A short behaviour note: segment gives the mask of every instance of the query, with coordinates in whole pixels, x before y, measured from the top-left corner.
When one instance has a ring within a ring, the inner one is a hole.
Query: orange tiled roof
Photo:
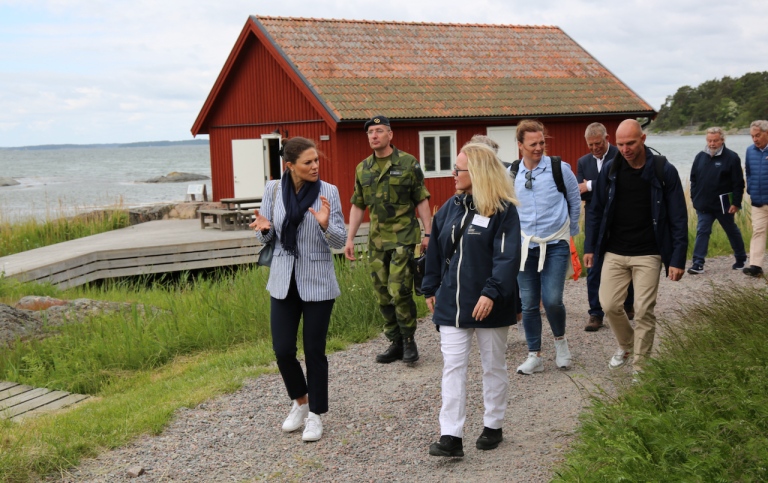
[[[382,111],[392,118],[439,118],[609,113],[653,111],[652,107],[625,85],[558,27],[387,22],[267,17],[253,17],[254,22],[272,41],[339,120],[360,120]]]

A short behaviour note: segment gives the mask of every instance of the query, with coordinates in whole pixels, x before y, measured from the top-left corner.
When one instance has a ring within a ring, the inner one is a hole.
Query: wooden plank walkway
[[[63,391],[53,391],[43,388],[34,388],[30,386],[9,382],[0,382],[0,418],[18,420],[43,413],[53,411],[74,405],[87,399],[87,395],[74,394]]]
[[[0,258],[0,272],[22,281],[47,282],[62,288],[77,286],[99,279],[255,263],[261,246],[251,230],[239,231],[201,230],[199,219],[152,221],[117,230],[36,249]]]

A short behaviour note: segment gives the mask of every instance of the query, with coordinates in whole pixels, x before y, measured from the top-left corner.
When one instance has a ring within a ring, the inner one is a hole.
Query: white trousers
[[[508,377],[505,353],[507,339],[508,327],[492,328],[458,328],[451,326],[440,326],[441,348],[444,360],[442,383],[442,406],[439,419],[441,428],[441,435],[448,435],[463,438],[463,428],[466,417],[466,385],[468,362],[474,333],[476,333],[483,371],[484,426],[493,429],[502,428],[507,402]]]

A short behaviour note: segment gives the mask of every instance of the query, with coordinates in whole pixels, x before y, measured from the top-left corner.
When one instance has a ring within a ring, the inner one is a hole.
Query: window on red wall
[[[448,177],[452,176],[452,168],[455,163],[456,151],[456,131],[424,131],[419,133],[420,151],[421,166],[426,177]]]

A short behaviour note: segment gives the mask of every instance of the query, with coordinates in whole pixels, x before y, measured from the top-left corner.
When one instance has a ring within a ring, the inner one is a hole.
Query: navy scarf
[[[320,179],[316,182],[305,182],[297,194],[290,172],[286,171],[283,175],[281,182],[282,195],[282,199],[286,214],[283,222],[280,240],[282,248],[294,256],[298,258],[297,235],[298,227],[303,220],[308,208],[312,206],[319,195],[320,191]]]

